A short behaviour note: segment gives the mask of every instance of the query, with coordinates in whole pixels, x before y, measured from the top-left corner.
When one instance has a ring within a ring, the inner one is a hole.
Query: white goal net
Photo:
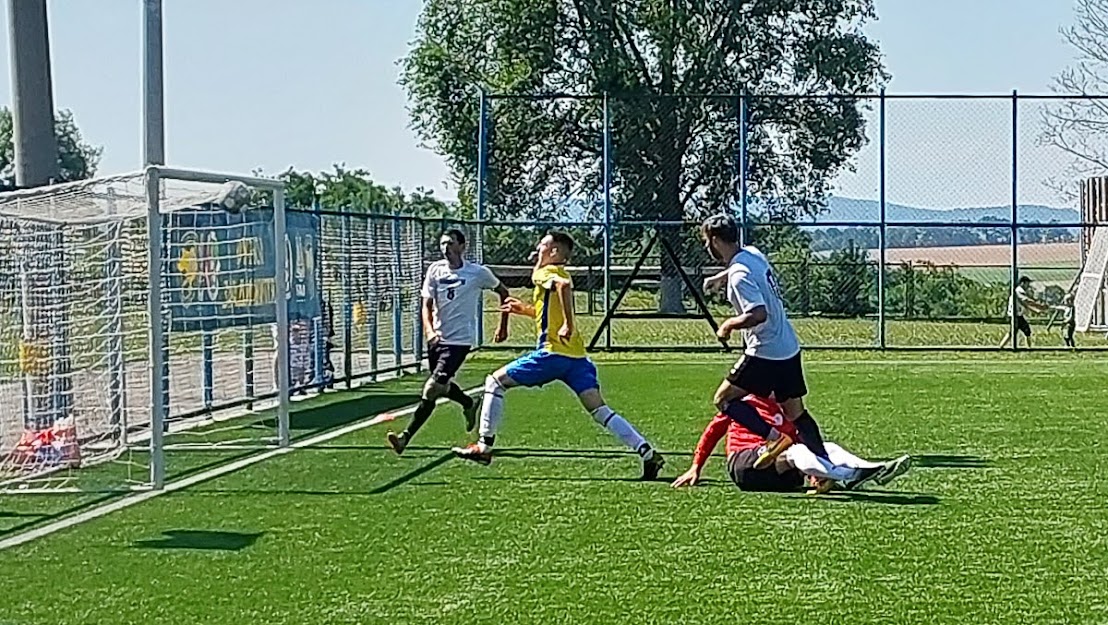
[[[1094,227],[1089,248],[1079,278],[1078,286],[1074,300],[1075,324],[1076,330],[1082,332],[1089,331],[1097,308],[1104,299],[1105,275],[1108,270],[1108,227]]]
[[[277,364],[278,340],[292,338],[291,364],[310,371],[318,360],[317,329],[322,322],[316,267],[319,227],[309,214],[278,219],[282,185],[276,181],[161,169],[145,172],[0,194],[0,488],[84,488],[79,479],[103,487],[158,484],[164,477],[164,449],[174,444],[279,444],[288,440],[287,401],[280,401],[276,418],[250,418],[258,398],[280,397]],[[286,309],[290,323],[277,331]],[[284,234],[286,246],[273,244]]]

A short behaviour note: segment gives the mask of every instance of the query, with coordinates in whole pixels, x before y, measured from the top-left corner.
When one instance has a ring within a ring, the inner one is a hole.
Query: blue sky
[[[399,60],[411,39],[421,2],[414,0],[165,0],[167,162],[176,166],[245,173],[259,166],[272,173],[289,167],[325,169],[338,162],[364,167],[385,184],[429,188],[449,199],[453,194],[443,159],[420,145],[408,126],[405,95],[397,83]],[[892,79],[890,93],[949,92],[974,93],[1047,92],[1051,78],[1073,58],[1057,30],[1073,19],[1071,0],[875,0],[879,19],[868,30],[881,44]],[[108,175],[141,167],[141,0],[49,0],[56,106],[72,109],[88,141],[105,147],[100,172]],[[938,102],[897,102],[888,105],[888,190],[890,201],[933,207],[1008,203],[1010,194],[1010,103],[1002,101]],[[1065,165],[1061,156],[1034,146],[1038,104],[1030,103],[1020,111],[1021,201],[1058,204],[1040,181]],[[838,181],[841,194],[876,198],[876,149],[870,146],[857,156],[858,171]],[[0,103],[11,103],[8,45],[0,46]],[[0,11],[0,33],[7,33],[7,11]]]

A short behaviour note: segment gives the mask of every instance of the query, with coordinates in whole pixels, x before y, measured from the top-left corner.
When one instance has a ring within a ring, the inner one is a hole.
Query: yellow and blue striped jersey
[[[555,278],[573,283],[564,266],[558,265],[547,265],[533,270],[535,318],[538,332],[538,349],[574,358],[583,358],[587,356],[583,342],[577,327],[567,341],[562,339],[557,334],[565,321],[565,314],[558,296],[554,289]]]

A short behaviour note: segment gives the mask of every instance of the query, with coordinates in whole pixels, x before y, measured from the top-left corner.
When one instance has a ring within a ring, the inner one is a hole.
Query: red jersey
[[[727,435],[726,450],[727,455],[741,451],[761,446],[765,441],[726,415],[721,413],[716,415],[704,430],[695,450],[693,458],[693,465],[701,466],[706,462],[721,438]],[[796,440],[798,435],[793,424],[785,419],[781,407],[775,400],[749,395],[742,399],[756,410],[761,418],[779,431]]]

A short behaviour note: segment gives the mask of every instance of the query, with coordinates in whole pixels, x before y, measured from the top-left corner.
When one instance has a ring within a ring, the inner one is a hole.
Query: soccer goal
[[[285,215],[283,183],[269,179],[152,167],[143,172],[0,194],[0,489],[18,491],[161,487],[166,477],[166,452],[176,446],[287,446],[290,366],[319,360],[320,296],[311,262],[319,245],[319,219],[309,214]]]

